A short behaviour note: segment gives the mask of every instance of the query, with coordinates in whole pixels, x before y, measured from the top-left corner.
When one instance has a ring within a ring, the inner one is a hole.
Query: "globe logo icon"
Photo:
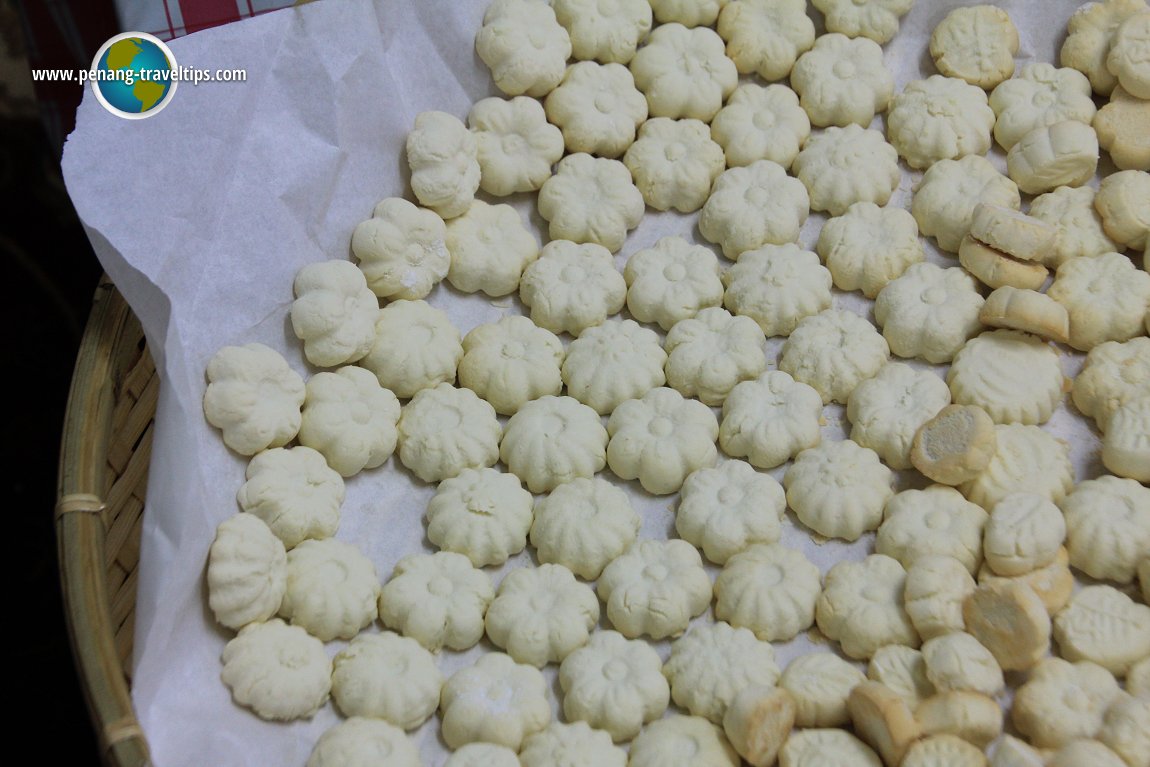
[[[100,103],[113,114],[129,119],[141,119],[158,113],[170,102],[178,84],[176,62],[169,48],[157,38],[145,33],[127,32],[108,39],[97,53],[93,61],[91,75],[93,90]]]

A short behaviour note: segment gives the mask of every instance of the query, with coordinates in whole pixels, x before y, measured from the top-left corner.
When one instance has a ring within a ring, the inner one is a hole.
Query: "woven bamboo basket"
[[[137,767],[150,764],[147,742],[135,716],[130,696],[132,647],[141,526],[159,382],[138,321],[112,283],[105,277],[98,287],[77,360],[66,411],[59,468],[56,531],[64,602],[76,667],[100,745],[103,762],[111,767]]]

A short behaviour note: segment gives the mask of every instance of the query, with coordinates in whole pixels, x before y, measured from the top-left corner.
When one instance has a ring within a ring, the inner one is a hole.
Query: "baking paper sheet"
[[[219,678],[219,655],[231,633],[216,627],[207,608],[202,575],[216,525],[238,511],[235,496],[247,461],[229,452],[201,415],[205,363],[221,346],[259,341],[279,350],[301,374],[310,375],[287,319],[293,273],[308,262],[347,257],[350,233],[381,197],[409,195],[402,158],[404,140],[417,112],[437,108],[464,119],[473,101],[498,93],[472,47],[487,1],[476,0],[326,0],[178,39],[170,44],[180,66],[247,69],[246,83],[183,84],[166,110],[147,120],[124,121],[106,112],[87,91],[63,159],[68,189],[101,261],[140,317],[163,378],[143,534],[136,625],[134,701],[157,766],[303,765],[317,736],[340,719],[330,703],[310,722],[271,724],[234,705]],[[393,458],[385,467],[351,478],[338,537],[363,547],[385,580],[402,554],[429,549],[421,517],[434,488],[419,482]],[[927,49],[930,30],[960,1],[919,1],[884,54],[898,85],[935,73]],[[1075,0],[1002,2],[1021,31],[1020,66],[1031,60],[1055,61]],[[515,299],[492,301],[455,292],[445,282],[428,298],[463,330],[523,310]],[[839,558],[862,559],[873,541],[815,543],[788,511],[783,544],[804,550],[825,572]],[[648,214],[617,257],[620,268],[630,254],[671,233],[700,242],[693,215]],[[1097,436],[1064,406],[1046,428],[1072,442],[1079,479],[1097,474]],[[643,515],[643,538],[673,535],[674,498],[646,496],[635,483],[622,483]],[[413,734],[428,765],[440,765],[446,753],[434,719]],[[543,242],[546,229],[526,195],[512,200]],[[441,654],[439,664],[447,675],[472,661],[479,651]],[[907,208],[919,173],[906,172],[891,204]],[[826,408],[828,439],[846,436],[842,407]],[[775,646],[780,666],[810,648],[811,639]],[[812,215],[799,241],[812,250],[825,215]],[[835,305],[869,314],[870,301],[836,292]],[[508,568],[532,563],[526,552],[501,569],[488,569],[497,583]],[[927,244],[931,260],[948,265],[956,263]],[[1082,359],[1065,355],[1065,372],[1075,373]],[[781,341],[768,342],[772,368]],[[345,644],[335,641],[327,646],[332,656]],[[991,157],[1004,170],[1001,151]],[[558,712],[556,682],[550,696]]]

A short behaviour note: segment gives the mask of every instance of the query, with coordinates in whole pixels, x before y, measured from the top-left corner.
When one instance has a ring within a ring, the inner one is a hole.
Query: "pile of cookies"
[[[221,349],[208,365],[204,412],[230,449],[251,459],[238,498],[242,512],[219,525],[207,567],[208,603],[219,624],[238,632],[224,649],[222,677],[236,702],[270,721],[312,717],[330,699],[347,719],[319,738],[308,767],[420,764],[413,731],[438,712],[451,767],[774,765],[1146,767],[1150,760],[1150,282],[1150,9],[1143,0],[1090,2],[1071,18],[1060,66],[1035,62],[1014,73],[1020,34],[1001,7],[959,7],[938,23],[928,49],[940,73],[896,89],[882,55],[913,0],[813,0],[829,31],[818,38],[803,0],[493,0],[475,44],[504,96],[481,99],[464,121],[443,112],[420,113],[406,141],[414,200],[385,198],[349,236],[353,258],[309,265],[296,274],[290,322],[315,373],[305,382],[278,352],[259,344]],[[347,478],[383,467],[392,455],[419,480],[437,485],[425,514],[430,553],[412,553],[383,574],[355,543],[336,539]],[[1076,483],[1068,445],[1043,428],[1068,394],[1103,435],[1100,476]],[[519,299],[503,318],[462,333],[436,305],[444,279],[457,291]],[[647,208],[696,216],[703,245],[671,236],[615,262]],[[780,542],[788,525],[817,539],[874,540],[873,554],[823,571],[802,552]],[[642,519],[625,490],[675,496],[674,538],[640,539]],[[542,247],[521,215],[492,198],[533,192],[550,238]],[[447,677],[436,654],[469,650],[485,638],[497,650]],[[807,633],[828,645],[779,667],[773,646]],[[904,175],[899,162],[923,171],[909,211],[887,205]],[[825,407],[845,406],[850,439],[824,440]],[[813,253],[796,244],[811,211],[827,214]],[[836,304],[834,288],[873,300],[874,320]],[[484,568],[501,567],[530,546],[539,565],[512,568],[497,586]],[[544,667],[556,664],[564,723],[554,722]],[[924,236],[958,259],[951,267],[927,262]],[[1119,169],[1092,189],[1102,147]],[[1063,377],[1065,357],[1088,353],[1074,382]],[[996,142],[1006,153],[1006,176],[986,156]],[[650,641],[672,640],[665,662]],[[767,339],[786,337],[774,360]]]

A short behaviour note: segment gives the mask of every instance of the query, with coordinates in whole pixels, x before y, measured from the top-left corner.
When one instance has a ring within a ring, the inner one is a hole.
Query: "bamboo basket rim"
[[[135,600],[134,560],[139,538],[138,523],[117,524],[117,518],[125,508],[127,495],[146,481],[158,380],[144,344],[142,329],[123,297],[106,275],[100,281],[78,353],[67,404],[61,444],[55,524],[61,585],[74,662],[98,741],[102,762],[110,767],[138,767],[151,764],[147,741],[131,703],[129,675],[130,647],[117,642],[117,632],[125,632],[130,642]],[[131,575],[118,585],[115,596],[109,586],[108,563],[118,557],[124,547],[133,563]],[[126,457],[126,469],[118,474],[110,463],[110,450]],[[118,611],[126,614],[120,621],[113,617],[112,598],[131,600]],[[136,503],[135,515],[142,513],[142,503]]]

